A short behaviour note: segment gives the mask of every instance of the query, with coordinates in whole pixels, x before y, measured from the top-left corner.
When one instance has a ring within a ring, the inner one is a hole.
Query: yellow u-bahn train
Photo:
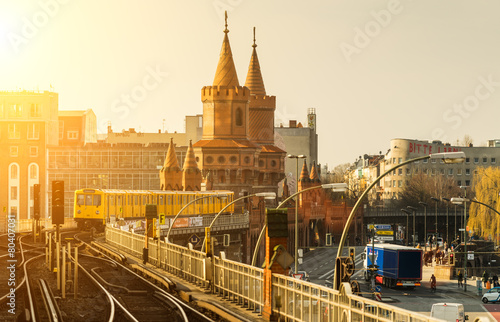
[[[216,214],[234,200],[234,192],[230,191],[170,191],[134,190],[91,189],[81,189],[75,191],[74,202],[74,219],[77,223],[80,229],[88,229],[92,227],[101,228],[112,219],[117,220],[137,220],[145,217],[147,203],[157,205],[157,214],[165,214],[166,217],[170,216],[174,216],[188,203],[193,202],[180,214],[184,216],[195,215],[207,215]],[[229,213],[234,211],[234,204],[225,209]]]

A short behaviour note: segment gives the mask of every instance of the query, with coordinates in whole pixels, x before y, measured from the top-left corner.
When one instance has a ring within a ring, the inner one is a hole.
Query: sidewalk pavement
[[[473,277],[475,276],[467,278],[467,290],[465,293],[463,287],[458,287],[458,281],[456,278],[449,280],[441,279],[437,279],[437,290],[445,290],[451,292],[459,292],[468,296],[475,299],[481,299],[482,295],[488,291],[483,285],[480,277]],[[422,277],[422,284],[430,288],[430,279],[432,274],[434,274],[434,266],[423,266]],[[478,280],[482,290],[478,291],[477,285]]]

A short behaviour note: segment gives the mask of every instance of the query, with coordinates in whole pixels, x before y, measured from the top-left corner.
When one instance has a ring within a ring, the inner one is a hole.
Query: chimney
[[[292,128],[296,128],[297,124],[297,121],[295,120],[290,120],[289,123],[289,127]]]

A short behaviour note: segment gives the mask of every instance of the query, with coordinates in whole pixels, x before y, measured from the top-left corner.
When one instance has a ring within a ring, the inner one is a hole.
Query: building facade
[[[33,218],[33,186],[40,183],[42,196],[46,193],[46,150],[49,145],[58,145],[58,94],[47,91],[43,92],[33,91],[17,91],[9,92],[3,90],[0,94],[0,148],[2,152],[0,159],[0,207],[3,215],[10,214],[18,219]],[[46,201],[42,199],[41,208],[47,207]]]

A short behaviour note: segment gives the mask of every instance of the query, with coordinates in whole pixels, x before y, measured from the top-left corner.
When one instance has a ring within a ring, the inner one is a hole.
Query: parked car
[[[487,292],[483,295],[482,300],[483,303],[493,302],[497,302],[500,301],[500,287],[493,287]]]
[[[446,321],[461,322],[468,320],[468,315],[465,315],[464,308],[463,304],[459,303],[436,303],[432,305],[431,312],[431,317],[438,318]]]

